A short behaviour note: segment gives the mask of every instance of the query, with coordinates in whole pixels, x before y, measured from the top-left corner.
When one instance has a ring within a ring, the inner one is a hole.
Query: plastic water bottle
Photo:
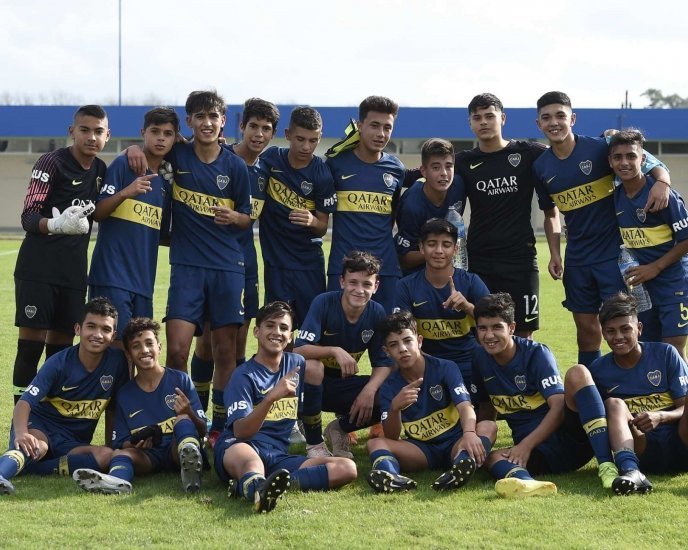
[[[461,268],[468,271],[468,260],[466,246],[466,232],[464,220],[460,212],[461,205],[461,201],[448,207],[449,208],[445,219],[457,228],[458,236],[457,244],[458,246],[454,257],[453,264],[455,268]]]
[[[627,282],[626,283],[629,293],[634,297],[637,303],[638,312],[643,312],[652,308],[652,303],[649,294],[643,284],[632,285]],[[627,271],[632,268],[639,266],[639,263],[630,251],[622,244],[620,247],[620,252],[618,260],[618,263],[621,274],[624,279]]]

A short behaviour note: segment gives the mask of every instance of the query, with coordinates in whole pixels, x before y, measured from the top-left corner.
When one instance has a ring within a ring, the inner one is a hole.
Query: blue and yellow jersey
[[[622,186],[617,187],[614,194],[616,216],[623,242],[627,248],[632,249],[634,255],[641,265],[652,263],[664,255],[679,242],[688,239],[688,214],[683,199],[672,189],[670,193],[668,207],[656,213],[643,212],[650,190],[656,182],[648,175],[646,185],[633,197],[628,197]],[[651,297],[653,305],[661,305],[685,302],[688,307],[688,257],[684,255],[680,260],[670,265],[655,278],[644,283]]]
[[[620,240],[613,204],[614,178],[608,160],[608,147],[606,138],[601,138],[575,135],[576,143],[570,156],[565,159],[558,158],[550,148],[538,157],[533,164],[536,180],[536,189],[541,205],[545,208],[557,206],[563,214],[567,228],[566,264],[572,266],[590,265],[618,257]],[[661,163],[651,155],[647,154],[647,159],[642,168],[645,173]]]
[[[517,351],[511,362],[505,366],[500,365],[481,347],[477,348],[473,356],[473,379],[470,390],[475,396],[474,402],[483,402],[490,401],[499,415],[506,420],[512,432],[514,442],[518,443],[538,426],[549,410],[547,399],[553,395],[564,393],[563,383],[554,356],[547,346],[533,341],[513,336]]]
[[[260,157],[269,171],[264,208],[259,227],[259,233],[263,259],[266,265],[293,270],[320,270],[324,268],[324,259],[322,249],[322,238],[315,236],[309,228],[296,225],[289,221],[289,213],[295,209],[304,209],[312,212],[333,213],[336,206],[336,198],[332,176],[324,161],[315,155],[307,167],[299,169],[292,168],[288,160],[288,148],[270,147],[263,152]]]
[[[177,143],[168,156],[174,168],[174,177],[172,193],[172,213],[173,225],[170,248],[170,263],[226,271],[244,273],[243,251],[239,243],[240,229],[233,225],[218,225],[214,220],[213,206],[226,206],[240,213],[249,215],[251,211],[250,196],[250,185],[247,167],[243,160],[224,148],[213,162],[207,164],[198,159],[191,144]]]
[[[443,308],[442,303],[447,300],[451,292],[449,284],[437,289],[427,280],[424,269],[399,280],[394,308],[410,311],[416,320],[418,332],[423,338],[423,350],[434,356],[452,361],[459,365],[464,379],[469,384],[471,379],[471,359],[473,351],[478,345],[474,334],[475,322],[473,318],[465,313]],[[464,295],[470,303],[476,304],[478,300],[490,292],[478,275],[459,269],[454,269],[453,279],[456,290]]]
[[[166,181],[159,175],[150,181],[151,191],[123,201],[108,217],[99,223],[98,234],[90,265],[89,284],[119,288],[151,298],[153,294],[157,264],[164,193],[169,191]],[[98,201],[109,198],[128,186],[138,177],[129,169],[127,156],[118,156],[108,167]]]
[[[439,206],[435,206],[424,193],[425,181],[417,181],[406,191],[401,196],[396,213],[397,232],[394,238],[397,253],[399,257],[403,256],[412,251],[418,251],[420,230],[424,223],[433,218],[446,218],[449,206],[459,203],[459,211],[463,213],[466,198],[463,180],[457,174],[448,190],[445,201]],[[423,269],[423,265],[402,273],[406,275]]]
[[[67,433],[73,438],[86,444],[90,444],[95,428],[102,413],[111,405],[111,401],[118,391],[129,379],[128,364],[123,352],[110,347],[106,350],[97,368],[92,372],[88,372],[83,366],[78,356],[79,344],[57,353],[46,360],[34,379],[20,398],[31,406],[29,425],[34,418],[40,420],[42,424],[52,426],[55,430]]]
[[[450,440],[457,441],[462,435],[457,406],[463,402],[470,402],[470,396],[459,371],[452,362],[424,354],[425,368],[417,402],[400,411],[404,431],[408,438],[429,443],[440,443]],[[389,413],[392,401],[404,387],[410,383],[395,369],[384,382],[379,393],[383,424]]]
[[[332,173],[337,194],[337,208],[334,216],[332,230],[332,243],[327,272],[329,276],[338,276],[341,272],[343,258],[355,250],[367,251],[377,257],[382,263],[380,276],[399,276],[400,272],[392,232],[394,224],[393,211],[393,202],[398,195],[404,178],[405,168],[399,159],[386,153],[375,163],[366,163],[357,158],[353,150],[349,150],[326,160]]]
[[[357,321],[353,324],[347,320],[342,306],[342,291],[333,291],[320,294],[313,300],[307,315],[300,328],[296,342],[295,347],[309,344],[325,346],[335,346],[344,349],[358,362],[367,349],[372,367],[393,367],[393,361],[382,351],[382,343],[376,329],[379,324],[386,316],[384,309],[380,304],[371,300]],[[341,374],[341,367],[333,357],[322,359],[325,366],[325,375],[340,378]]]
[[[603,400],[612,397],[623,399],[633,415],[645,412],[668,410],[674,409],[674,400],[684,397],[688,388],[688,372],[684,363],[675,348],[671,345],[659,342],[641,342],[642,353],[641,358],[635,366],[629,369],[618,366],[612,352],[595,360],[590,366],[590,371]]]
[[[232,428],[235,421],[248,416],[257,405],[261,403],[270,390],[289,372],[299,366],[296,396],[283,398],[273,403],[259,431],[249,440],[267,443],[287,452],[289,447],[289,439],[293,425],[300,413],[303,403],[303,390],[305,371],[305,359],[297,354],[284,352],[278,372],[273,372],[252,358],[235,370],[224,392],[224,401],[227,408],[227,420],[222,438],[234,436]]]
[[[156,389],[150,392],[142,390],[135,379],[131,380],[121,388],[117,396],[114,430],[112,436],[112,448],[121,448],[135,433],[148,426],[156,424],[162,429],[163,437],[161,446],[167,446],[171,444],[173,436],[173,428],[177,417],[173,407],[177,396],[174,388],[179,388],[189,400],[191,407],[200,418],[206,418],[197,393],[189,376],[181,371],[166,368],[162,378]]]

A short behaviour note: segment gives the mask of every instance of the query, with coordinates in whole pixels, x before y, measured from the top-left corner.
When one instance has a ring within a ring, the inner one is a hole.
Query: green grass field
[[[340,491],[324,493],[288,493],[272,514],[257,516],[244,500],[230,500],[214,473],[205,473],[203,491],[195,496],[182,495],[177,476],[165,475],[134,479],[134,494],[126,496],[93,495],[81,492],[70,478],[15,478],[16,495],[0,498],[0,546],[85,547],[240,547],[281,548],[441,548],[464,547],[493,548],[683,548],[685,508],[688,503],[688,474],[674,477],[652,476],[656,492],[644,497],[613,497],[601,488],[593,462],[577,473],[550,477],[559,486],[558,496],[524,501],[504,501],[494,494],[492,478],[480,471],[467,487],[449,494],[437,494],[429,488],[437,472],[414,475],[420,486],[415,493],[396,495],[376,495],[369,489],[364,478],[370,466],[364,448],[365,432],[361,432],[355,452],[360,480]],[[4,371],[0,379],[0,441],[7,441],[12,408],[11,376],[16,346],[13,273],[19,239],[0,240],[0,363]],[[563,372],[576,361],[575,333],[570,314],[560,306],[563,295],[561,283],[551,281],[545,269],[541,276],[541,329],[535,337],[551,347]],[[156,295],[156,318],[162,317],[170,271],[165,250],[160,257]],[[498,446],[508,444],[508,430],[501,422]],[[546,246],[539,245],[542,272],[547,261]],[[102,441],[102,429],[96,434],[96,442]]]

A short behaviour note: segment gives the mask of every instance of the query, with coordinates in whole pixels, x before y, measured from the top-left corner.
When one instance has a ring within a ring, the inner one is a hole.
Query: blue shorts
[[[639,456],[640,468],[643,472],[664,473],[688,471],[688,448],[679,437],[678,430],[678,423],[662,425],[646,434],[646,450]]]
[[[30,414],[28,425],[29,429],[34,429],[43,433],[47,439],[48,445],[48,452],[44,458],[57,458],[66,455],[75,448],[85,446],[91,445],[91,441],[82,441],[75,439],[73,435],[62,426],[56,425],[36,418]],[[13,425],[10,430],[9,444],[8,449],[15,449],[15,439]]]
[[[410,438],[406,440],[419,448],[423,453],[427,460],[429,469],[439,469],[444,470],[448,468],[452,465],[452,459],[451,452],[454,445],[464,434],[460,433],[456,440],[451,439],[438,443],[430,443],[417,440]]]
[[[276,470],[284,468],[291,473],[299,469],[308,458],[301,455],[292,455],[285,453],[283,448],[265,442],[251,441],[244,441],[228,436],[218,439],[214,449],[214,466],[217,474],[223,482],[228,482],[230,478],[223,465],[223,458],[226,451],[233,445],[239,443],[245,443],[251,446],[256,452],[263,463],[265,471],[265,475],[268,476]]]
[[[167,311],[164,320],[179,319],[197,325],[196,336],[202,335],[205,321],[210,323],[211,330],[234,324],[243,325],[243,310],[241,302],[244,286],[244,274],[235,272],[209,269],[191,266],[174,264],[171,268],[170,285],[168,295]]]
[[[377,291],[373,295],[372,299],[382,305],[387,314],[392,314],[395,305],[396,289],[399,277],[395,276],[379,276],[379,285]],[[340,274],[334,275],[330,274],[328,277],[327,291],[341,291]]]
[[[246,278],[244,290],[243,301],[244,320],[247,321],[256,317],[259,307],[259,284],[257,276],[256,277]]]
[[[325,376],[323,382],[322,411],[335,413],[338,416],[343,416],[342,427],[347,432],[358,430],[380,422],[381,416],[381,412],[378,402],[374,404],[370,422],[360,426],[353,425],[348,423],[349,415],[351,407],[361,391],[370,380],[370,375],[357,375],[345,378]]]
[[[314,298],[325,291],[325,279],[324,270],[309,270],[299,271],[267,266],[264,267],[265,304],[278,300],[288,302],[294,310],[296,319],[293,328],[297,328],[304,319]]]
[[[597,314],[603,301],[626,288],[618,267],[617,260],[613,258],[590,265],[565,267],[563,278],[565,294],[565,299],[561,304],[573,313]]]
[[[117,333],[116,338],[120,340],[124,330],[132,317],[153,317],[153,303],[152,299],[137,293],[114,287],[93,285],[89,287],[89,300],[100,296],[109,298],[115,307],[118,313]]]
[[[647,311],[638,314],[638,318],[643,324],[642,333],[639,340],[646,342],[661,342],[663,338],[668,337],[688,335],[688,319],[683,317],[688,315],[688,309],[683,303],[679,303],[659,305],[653,303],[653,307]]]

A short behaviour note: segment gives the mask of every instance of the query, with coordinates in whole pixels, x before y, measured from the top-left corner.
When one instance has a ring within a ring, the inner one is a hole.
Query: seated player
[[[305,358],[310,379],[319,382],[313,385],[306,380],[303,417],[308,456],[331,456],[322,438],[321,411],[335,412],[338,417],[327,425],[325,432],[335,455],[353,459],[347,434],[380,421],[380,412],[377,393],[380,387],[389,374],[393,363],[383,352],[377,326],[385,317],[384,307],[371,299],[378,288],[379,261],[369,253],[356,251],[344,258],[340,279],[341,290],[323,293],[315,298],[298,334],[294,350]],[[371,375],[359,375],[358,362],[367,349],[372,368]]]
[[[420,173],[425,181],[416,181],[401,197],[396,214],[397,233],[394,238],[400,265],[404,276],[408,275],[423,268],[425,264],[425,259],[419,249],[419,238],[421,226],[431,218],[446,218],[449,206],[457,204],[459,211],[463,212],[464,190],[463,181],[460,176],[454,176],[454,149],[451,142],[433,137],[424,143],[421,150],[421,162]]]
[[[684,410],[685,396],[688,385],[688,373],[685,365],[674,347],[660,342],[638,342],[643,325],[638,320],[635,299],[621,293],[605,301],[600,311],[600,319],[605,339],[612,351],[590,364],[590,372],[604,400],[609,426],[609,438],[620,474],[613,484],[613,491],[617,494],[645,493],[652,490],[652,485],[641,471],[664,473],[688,470],[688,419]]]
[[[109,464],[109,474],[86,468],[75,470],[73,477],[79,487],[89,492],[110,494],[131,493],[133,476],[158,472],[181,471],[182,488],[187,492],[199,491],[203,463],[200,446],[200,440],[206,432],[206,417],[189,376],[180,371],[163,367],[159,361],[161,350],[159,338],[160,325],[151,318],[132,318],[123,333],[122,339],[127,356],[136,368],[136,377],[122,387],[117,396],[114,430],[112,434],[112,445],[115,449]]]
[[[467,483],[477,467],[482,465],[495,439],[497,425],[489,420],[477,424],[469,393],[455,364],[420,352],[423,337],[418,334],[415,321],[408,311],[391,314],[379,327],[386,353],[392,358],[397,369],[387,379],[379,392],[385,437],[368,440],[368,447],[372,468],[366,479],[376,492],[395,492],[415,489],[418,483],[400,473],[433,469],[447,469],[431,486],[436,490],[455,489]],[[402,427],[407,438],[400,439]]]
[[[514,302],[508,293],[499,293],[486,296],[477,303],[474,311],[478,339],[482,347],[476,349],[473,360],[474,370],[472,389],[480,406],[480,418],[495,419],[498,412],[511,428],[514,447],[492,451],[485,464],[497,481],[495,489],[500,496],[508,498],[553,494],[557,492],[556,484],[546,481],[536,481],[531,475],[573,471],[586,464],[594,454],[585,433],[574,413],[567,415],[563,384],[553,355],[547,347],[531,340],[514,336]]]
[[[214,448],[214,466],[220,478],[234,486],[237,494],[252,502],[257,512],[268,512],[274,509],[278,498],[292,485],[303,490],[324,490],[348,484],[356,478],[356,464],[351,460],[339,457],[324,457],[310,458],[288,454],[290,432],[302,406],[304,379],[307,375],[305,360],[299,355],[285,351],[291,339],[293,311],[286,302],[273,302],[262,307],[258,312],[253,332],[258,341],[258,350],[255,356],[237,369],[231,379],[225,392],[228,414],[227,423]]]
[[[643,210],[656,181],[650,174],[644,175],[641,168],[646,158],[643,150],[644,136],[638,130],[627,130],[614,134],[609,143],[609,163],[622,184],[614,190],[616,217],[624,244],[635,256],[641,265],[628,271],[627,284],[644,284],[650,296],[653,305],[652,310],[639,314],[643,325],[642,341],[663,341],[676,347],[683,360],[686,361],[685,348],[688,335],[688,311],[683,304],[688,294],[688,212],[680,195],[670,188],[668,207],[657,212]]]
[[[95,298],[85,305],[82,321],[73,327],[80,343],[53,355],[44,364],[15,407],[13,414],[9,448],[0,458],[0,494],[9,494],[15,491],[10,479],[22,471],[34,474],[51,474],[70,475],[78,468],[104,469],[109,463],[113,451],[108,447],[90,445],[100,415],[106,410],[106,434],[111,432],[111,399],[128,378],[128,365],[123,352],[109,347],[115,336],[118,312],[106,298]]]
[[[490,292],[479,277],[462,269],[453,267],[452,261],[457,248],[457,228],[444,219],[431,219],[422,226],[420,233],[420,251],[425,260],[425,269],[402,278],[397,287],[396,307],[400,310],[410,311],[417,321],[418,333],[423,337],[424,349],[428,354],[454,362],[459,366],[464,382],[470,387],[472,373],[471,364],[472,351],[477,347],[474,332],[473,306],[478,300]]]

